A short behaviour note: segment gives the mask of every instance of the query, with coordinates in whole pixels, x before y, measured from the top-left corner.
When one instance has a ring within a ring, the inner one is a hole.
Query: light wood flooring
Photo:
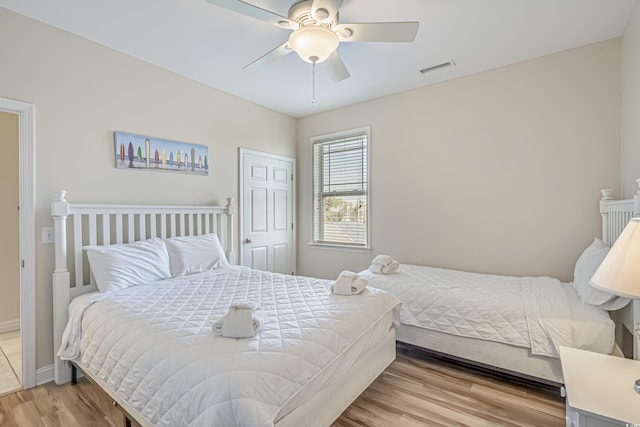
[[[418,426],[565,426],[565,404],[558,396],[534,387],[487,375],[432,358],[423,353],[400,347],[396,361],[342,414],[332,427],[361,426],[375,427]],[[124,420],[121,414],[100,391],[86,381],[80,381],[78,385],[57,386],[51,383],[33,389],[20,391],[0,398],[0,425],[8,427],[63,426],[124,426]]]
[[[0,396],[6,393],[20,388],[21,384],[20,379],[22,375],[21,367],[20,334],[20,330],[10,332],[0,333]]]
[[[534,385],[520,381],[485,373],[436,358],[406,347],[399,347],[396,361],[342,414],[332,427],[363,426],[377,427],[390,426],[526,426],[565,427],[565,405],[559,394],[559,389]]]

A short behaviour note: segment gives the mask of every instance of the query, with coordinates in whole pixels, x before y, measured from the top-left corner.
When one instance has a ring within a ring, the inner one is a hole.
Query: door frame
[[[20,270],[20,320],[21,342],[22,376],[21,381],[22,387],[26,389],[36,386],[36,292],[35,279],[36,265],[35,244],[36,240],[35,201],[35,105],[6,98],[0,97],[0,110],[18,115],[19,121],[19,184],[20,258],[22,264]]]
[[[292,180],[292,217],[293,225],[292,260],[294,271],[297,271],[297,217],[296,194],[296,159],[290,157],[239,147],[239,179],[238,222],[238,229],[239,265],[243,265],[244,257],[243,244],[244,238],[244,217],[242,204],[244,199],[244,158],[245,154],[264,157],[276,160],[287,161],[292,162],[292,173],[294,178]]]

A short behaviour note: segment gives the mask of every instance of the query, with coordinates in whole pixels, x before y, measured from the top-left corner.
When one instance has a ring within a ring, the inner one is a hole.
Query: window
[[[369,223],[368,152],[369,128],[363,128],[340,133],[312,138],[313,200],[313,243],[367,248],[369,244]]]

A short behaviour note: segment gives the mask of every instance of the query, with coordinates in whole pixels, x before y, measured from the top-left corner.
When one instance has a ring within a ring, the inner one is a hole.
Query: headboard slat
[[[187,216],[188,234],[189,236],[193,235],[194,229],[193,224],[195,216],[195,215],[191,213],[187,213],[186,216]]]
[[[167,238],[167,227],[166,214],[160,214],[160,236],[163,240]]]
[[[88,232],[89,240],[88,244],[92,246],[97,245],[97,237],[96,218],[96,214],[90,214],[88,215],[89,221],[89,230]]]
[[[178,214],[170,214],[170,229],[168,235],[170,237],[176,237],[176,215]]]
[[[156,214],[150,214],[149,217],[149,228],[150,232],[149,237],[152,238],[156,238],[157,236],[157,231]]]
[[[139,220],[139,236],[138,240],[145,240],[147,239],[146,220],[146,214],[142,213],[141,212],[138,216]]]
[[[134,214],[132,213],[128,213],[127,216],[127,233],[128,237],[126,241],[129,243],[135,241],[135,235]]]
[[[116,243],[121,244],[123,243],[123,215],[119,213],[115,215],[115,225],[116,229],[115,231],[116,239]]]
[[[110,234],[111,236],[110,227],[110,215],[104,214],[102,216],[102,239],[103,244],[107,245],[110,244]]]
[[[77,286],[82,285],[83,281],[83,262],[82,251],[77,249],[83,247],[82,236],[82,218],[80,214],[73,214],[72,217],[73,219],[74,239],[73,243],[75,271],[75,285]]]

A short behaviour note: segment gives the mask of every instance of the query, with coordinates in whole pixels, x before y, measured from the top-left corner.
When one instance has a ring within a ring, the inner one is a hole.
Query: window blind
[[[366,247],[368,235],[368,194],[367,133],[360,133],[352,136],[314,142],[313,147],[314,209],[314,228],[313,239],[314,243],[348,245]]]

